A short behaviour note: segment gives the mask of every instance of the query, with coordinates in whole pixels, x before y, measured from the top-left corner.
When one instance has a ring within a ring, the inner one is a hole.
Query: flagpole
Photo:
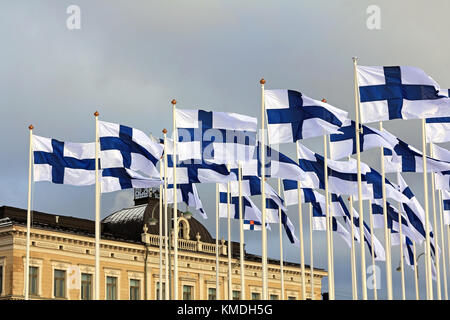
[[[99,154],[100,156],[99,139],[98,118],[99,114],[97,110],[94,114],[95,118],[96,135],[95,146],[95,299],[100,301],[100,231],[101,233],[100,224],[100,193],[99,170]]]
[[[171,271],[169,268],[169,243],[168,238],[169,240],[168,227],[168,213],[167,192],[168,184],[167,171],[168,167],[167,162],[168,159],[167,154],[167,131],[164,127],[163,131],[164,143],[164,218],[165,246],[164,244],[165,250],[165,300],[170,300],[169,291],[170,293],[169,286],[169,274]]]
[[[219,186],[217,182],[216,184],[216,242],[216,292],[216,300],[220,300],[219,293]]]
[[[364,237],[364,228],[363,221],[364,223],[362,195],[361,172],[360,149],[360,145],[359,112],[359,95],[357,75],[357,57],[353,57],[354,71],[354,79],[355,101],[355,130],[357,158],[357,169],[358,191],[359,214],[360,218],[360,233],[361,255],[361,269],[362,291],[363,300],[367,300],[366,270],[365,254]]]
[[[281,296],[281,300],[285,300],[285,296],[284,275],[284,262],[283,251],[282,230],[282,213],[280,205],[278,208],[279,220],[279,240],[280,260],[280,276]],[[281,180],[282,179],[278,178],[278,194],[281,194]]]
[[[163,274],[162,268],[163,270],[162,263],[162,244],[163,240],[162,235],[162,225],[163,203],[163,185],[161,184],[159,188],[159,218],[158,222],[159,226],[159,292],[158,296],[159,300],[162,300],[162,272]],[[163,179],[163,172],[164,168],[163,159],[161,159],[160,164],[160,179]],[[147,290],[147,288],[144,289]],[[165,149],[164,152],[166,151]]]
[[[420,300],[419,290],[418,271],[417,259],[416,252],[416,245],[415,241],[412,241],[413,245],[413,251],[414,269],[415,288],[415,290],[416,300]]]
[[[228,300],[232,300],[232,259],[231,254],[232,250],[231,233],[231,218],[230,197],[231,199],[230,192],[230,182],[227,182],[227,226],[228,250],[227,255],[228,253]],[[244,290],[244,288],[241,288],[241,297],[239,298],[242,298],[242,293]],[[228,170],[230,170],[230,166],[228,164],[227,166]]]
[[[29,165],[28,188],[27,211],[27,224],[26,247],[26,255],[25,278],[25,300],[29,300],[29,275],[30,253],[30,243],[31,221],[31,195],[32,181],[33,159],[33,135],[32,131],[33,129],[33,125],[29,125]]]
[[[441,238],[442,258],[443,266],[444,286],[444,294],[445,300],[448,300],[447,275],[446,264],[445,243],[444,240],[444,229],[443,216],[442,199],[441,190],[438,190],[439,211],[440,212],[439,217],[440,215],[440,228]]]
[[[440,273],[440,259],[439,254],[437,249],[438,247],[438,241],[439,237],[438,233],[436,213],[435,194],[435,173],[431,171],[431,180],[432,198],[433,220],[434,227],[435,246],[436,250],[435,255],[436,279],[437,297],[438,300],[442,300],[441,286]],[[430,156],[434,158],[432,143],[430,143]]]
[[[311,296],[311,300],[315,300],[314,291],[315,291],[314,278],[314,270],[313,265],[314,261],[313,246],[313,209],[311,203],[309,203],[309,213],[310,233],[310,262],[310,276]]]
[[[388,225],[386,196],[385,175],[384,147],[380,147],[380,159],[382,187],[383,205],[384,232],[385,240],[386,267],[386,275],[387,287],[388,301],[393,299],[392,274],[392,266],[391,243],[391,234]],[[383,131],[383,125],[380,120],[379,125],[380,131]]]
[[[399,226],[400,247],[400,264],[401,280],[402,296],[402,300],[406,300],[405,284],[404,263],[404,256],[403,243],[402,222],[401,205],[399,202],[398,206],[399,206],[398,212]]]
[[[306,289],[305,268],[304,254],[303,235],[303,222],[302,211],[301,190],[301,182],[299,179],[297,182],[298,189],[297,187],[298,195],[298,207],[299,225],[300,247],[301,270],[302,295],[302,300],[306,300]]]
[[[240,236],[240,271],[241,275],[240,276],[241,288],[245,288],[245,276],[244,253],[244,240],[243,219],[243,215],[242,186],[242,166],[241,161],[238,161],[239,191],[239,214]],[[245,301],[245,290],[242,290],[242,294],[241,299]],[[265,229],[265,224],[263,224],[261,228]]]
[[[351,195],[349,198],[350,209],[351,231],[351,263],[352,285],[352,292],[353,300],[357,300],[358,298],[357,286],[356,267],[355,243],[354,238],[355,240],[354,223],[353,202],[353,198]],[[349,159],[350,161],[350,156]]]
[[[374,240],[374,236],[373,229],[374,231],[373,224],[373,217],[372,204],[370,199],[369,202],[369,213],[370,225],[371,241],[371,245],[372,251],[371,249],[372,266],[375,267],[376,265],[375,259]],[[377,273],[374,268],[373,271],[373,277],[375,285],[374,286],[374,300],[377,300],[377,279],[376,275]]]
[[[426,282],[428,283],[427,290],[427,300],[433,300],[433,291],[431,261],[430,235],[429,217],[428,198],[428,190],[427,171],[427,167],[426,154],[427,156],[426,147],[426,140],[425,119],[422,119],[422,142],[423,164],[423,174],[424,190],[424,194],[425,202],[424,200],[425,210],[425,217],[426,221],[425,222],[426,242],[425,259],[427,268]]]
[[[262,262],[262,299],[267,301],[268,297],[267,293],[268,291],[268,279],[267,256],[267,241],[266,218],[266,210],[265,179],[265,113],[264,92],[264,88],[265,80],[261,78],[260,82],[261,86],[261,146],[260,150],[261,154],[261,187],[262,209]]]
[[[328,185],[328,178],[327,161],[327,157],[326,137],[324,134],[324,171],[325,195],[326,217],[326,229],[327,251],[328,273],[328,280],[329,300],[335,300],[334,287],[334,279],[333,274],[331,253],[330,230],[330,215]],[[298,143],[297,144],[297,154],[299,154]],[[299,204],[300,206],[300,201]]]
[[[332,280],[333,290],[333,295],[335,298],[335,283],[334,262],[334,235],[332,225],[332,219],[334,215],[334,207],[330,206],[329,213],[329,218],[328,222],[329,226],[330,249],[331,261]],[[327,159],[328,157],[328,153],[329,135],[324,135],[324,144],[326,147],[325,151],[326,157]],[[332,204],[332,197],[329,196],[328,198],[330,205]],[[322,99],[322,102],[327,103],[327,99]],[[327,170],[327,181],[328,179],[328,168]],[[331,148],[330,150],[330,157],[331,155]]]
[[[178,293],[178,247],[178,224],[177,193],[176,169],[177,165],[177,148],[176,150],[178,135],[177,136],[176,117],[176,104],[177,102],[174,98],[171,102],[173,106],[173,133],[174,137],[173,142],[173,207],[174,245],[174,300],[179,300]]]

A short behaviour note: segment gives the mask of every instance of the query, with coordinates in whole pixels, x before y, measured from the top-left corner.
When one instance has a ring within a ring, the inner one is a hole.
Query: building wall
[[[53,269],[66,270],[66,291],[68,299],[80,299],[80,275],[76,276],[76,271],[92,274],[92,287],[95,283],[95,247],[94,238],[78,235],[34,228],[31,233],[30,266],[39,266],[39,295],[30,298],[35,299],[54,299],[53,290]],[[100,298],[105,300],[106,286],[106,276],[110,275],[118,277],[118,299],[126,300],[130,299],[129,286],[130,279],[140,279],[140,298],[144,300],[144,265],[145,249],[144,245],[119,241],[101,240]],[[0,264],[4,265],[3,293],[0,299],[23,299],[25,279],[26,233],[25,227],[17,225],[0,228]],[[215,255],[198,252],[179,251],[179,299],[183,298],[183,285],[190,285],[194,286],[193,299],[208,299],[208,288],[216,287]],[[159,279],[159,247],[149,246],[148,263],[148,299],[156,299],[156,284]],[[246,261],[245,287],[245,299],[251,299],[251,292],[261,292],[261,266],[259,262]],[[301,299],[301,280],[299,268],[284,266],[286,298],[292,296]],[[228,299],[227,256],[220,256],[220,287],[219,298]],[[269,264],[269,294],[277,294],[281,299],[279,266]],[[240,269],[238,260],[232,259],[233,269],[232,288],[240,291]],[[327,273],[323,271],[315,270],[315,299],[321,299],[321,280]],[[307,297],[310,297],[309,269],[306,269]],[[164,272],[165,260],[163,255],[163,283],[165,279]]]

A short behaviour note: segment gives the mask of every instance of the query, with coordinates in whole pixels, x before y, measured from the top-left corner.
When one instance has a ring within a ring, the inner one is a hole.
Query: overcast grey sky
[[[450,28],[450,2],[446,0],[421,1],[171,1],[1,1],[0,6],[0,36],[2,43],[0,54],[0,145],[3,155],[0,159],[0,204],[26,208],[28,167],[28,124],[34,124],[34,134],[74,142],[93,142],[95,134],[93,111],[99,110],[101,120],[124,124],[160,136],[164,127],[171,131],[171,99],[177,98],[179,108],[195,108],[242,113],[260,118],[260,77],[266,78],[266,88],[286,88],[298,90],[315,99],[327,98],[328,102],[347,111],[354,119],[353,67],[351,57],[358,56],[361,65],[412,65],[423,69],[444,88],[450,86],[448,32]],[[94,219],[94,187],[74,187],[37,182],[34,187],[33,209],[51,213]],[[339,236],[335,236],[336,297],[342,299],[351,298],[349,250]],[[415,146],[420,147],[420,126],[418,121],[396,121],[385,124],[385,128]],[[132,204],[132,191],[123,191],[104,195],[102,199],[102,217]],[[205,222],[210,231],[214,233],[214,196],[210,186],[201,185],[198,189],[210,218]],[[315,232],[314,237],[316,267],[327,268],[324,233]],[[69,30],[66,25],[68,5],[78,5],[81,10],[81,30]],[[368,5],[377,5],[381,10],[381,30],[369,30],[366,25]],[[421,201],[423,197],[422,175],[404,174],[405,178]],[[246,232],[248,251],[260,255],[260,232]],[[269,235],[269,257],[278,258],[278,229],[273,227]],[[393,249],[395,297],[400,298],[400,277],[396,269],[399,259],[398,249]],[[362,160],[379,170],[378,150],[372,150],[362,156]],[[286,244],[285,259],[299,262],[299,249]],[[407,269],[407,298],[415,298],[412,271]],[[305,140],[305,145],[322,154],[322,139]],[[298,232],[297,207],[291,207],[288,212]],[[383,275],[378,296],[385,297],[384,263],[379,263]],[[309,264],[309,233],[305,230],[306,260]],[[293,156],[295,146],[282,146],[281,150]],[[378,238],[383,242],[382,230],[377,230]],[[225,223],[221,223],[221,234],[225,233]],[[304,218],[305,229],[309,228],[308,219]],[[232,238],[238,240],[236,227]],[[323,281],[325,292],[328,281]]]

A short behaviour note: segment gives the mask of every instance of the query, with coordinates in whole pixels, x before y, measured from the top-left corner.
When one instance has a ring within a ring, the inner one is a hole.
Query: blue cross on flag
[[[416,67],[404,66],[391,66],[387,67],[379,66],[357,66],[357,76],[360,94],[360,102],[361,122],[364,123],[397,119],[418,119],[427,118],[446,117],[450,116],[450,99],[446,96],[440,93],[440,88],[438,84],[422,70]]]

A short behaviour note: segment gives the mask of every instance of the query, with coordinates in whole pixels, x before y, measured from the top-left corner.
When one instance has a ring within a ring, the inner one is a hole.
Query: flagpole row
[[[360,237],[361,259],[361,270],[362,290],[362,294],[363,300],[367,300],[366,270],[365,254],[364,237],[364,228],[363,223],[364,221],[362,193],[361,172],[360,148],[359,109],[359,95],[357,73],[357,57],[353,57],[354,71],[354,79],[355,101],[355,134],[357,157],[357,169],[358,191],[359,217],[360,215]]]
[[[279,220],[279,240],[280,260],[280,278],[281,296],[281,300],[285,300],[285,296],[284,275],[284,262],[283,249],[282,228],[282,213],[280,205],[278,208]],[[278,178],[278,194],[281,194],[281,180],[282,179]]]
[[[426,281],[428,285],[427,288],[427,300],[433,300],[433,291],[431,261],[430,231],[429,218],[428,192],[427,169],[427,163],[426,159],[427,155],[426,148],[426,140],[425,119],[422,119],[422,136],[423,170],[424,193],[425,219],[426,245],[425,255],[426,269],[427,270]]]
[[[173,210],[174,250],[174,300],[179,300],[178,293],[178,220],[177,197],[177,177],[176,173],[177,163],[177,141],[178,139],[176,123],[176,104],[177,102],[174,98],[171,102],[173,107],[173,160]]]
[[[32,181],[33,159],[33,125],[29,125],[28,130],[29,128],[29,165],[28,169],[29,173],[28,180],[28,188],[27,211],[27,224],[26,247],[26,254],[25,275],[25,300],[29,300],[29,276],[30,254],[30,243],[31,221],[31,195]]]
[[[163,131],[164,145],[164,197],[163,195],[164,201],[164,228],[165,238],[164,236],[165,242],[164,246],[165,248],[165,287],[164,285],[165,291],[165,300],[170,300],[169,278],[171,271],[169,268],[170,263],[169,262],[170,257],[169,256],[169,244],[168,223],[169,225],[168,218],[168,207],[167,196],[168,180],[167,147],[167,131],[164,127]]]
[[[95,118],[95,130],[96,134],[95,145],[95,299],[100,301],[100,231],[101,233],[100,224],[100,193],[99,170],[99,158],[100,154],[98,120],[99,114],[97,110],[94,114]]]
[[[439,253],[437,249],[438,247],[439,237],[437,225],[436,209],[435,198],[435,173],[431,171],[431,180],[432,198],[433,220],[434,235],[436,252],[435,255],[436,280],[437,298],[438,300],[442,300],[441,284],[440,275],[440,260]],[[434,158],[433,148],[432,143],[430,143],[430,156]]]

